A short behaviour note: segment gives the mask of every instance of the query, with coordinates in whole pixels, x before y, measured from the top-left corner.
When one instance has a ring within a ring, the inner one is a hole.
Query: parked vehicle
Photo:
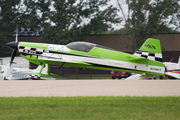
[[[111,72],[112,79],[119,78],[117,79],[126,78],[132,75],[130,74],[132,73],[127,72],[115,71],[111,71]]]

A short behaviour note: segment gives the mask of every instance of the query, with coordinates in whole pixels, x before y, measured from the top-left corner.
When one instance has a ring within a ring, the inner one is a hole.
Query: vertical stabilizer
[[[161,49],[160,40],[151,38],[148,38],[144,43],[139,50],[134,53],[134,55],[141,57],[142,57],[152,60],[160,62],[163,62],[162,53]]]

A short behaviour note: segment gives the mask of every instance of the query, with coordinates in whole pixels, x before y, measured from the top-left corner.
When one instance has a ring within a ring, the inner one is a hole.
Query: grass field
[[[67,120],[71,119],[76,120],[85,120],[83,119],[92,120],[124,120],[122,119],[129,120],[180,120],[180,97],[130,97],[125,97],[0,97],[0,120],[45,120],[43,119],[50,120],[58,120],[56,119],[63,120]]]

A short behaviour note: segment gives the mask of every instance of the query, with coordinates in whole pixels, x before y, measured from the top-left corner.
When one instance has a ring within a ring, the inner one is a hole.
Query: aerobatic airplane
[[[165,69],[165,68],[162,62],[163,58],[162,57],[161,49],[160,40],[151,38],[148,38],[144,43],[139,50],[134,53],[133,55],[119,51],[106,47],[97,44],[86,42],[73,42],[66,45],[47,44],[43,43],[20,42],[17,42],[19,41],[7,43],[7,44],[10,48],[14,49],[12,54],[10,63],[12,63],[15,56],[17,49],[19,53],[25,57],[29,61],[42,66],[39,72],[34,75],[38,75],[48,77],[59,77],[56,75],[54,75],[50,73],[50,65],[53,64],[60,65],[60,69],[63,65],[68,66],[74,66],[82,68],[87,68],[98,69],[109,70],[120,71],[131,72],[141,74],[143,74],[164,75]],[[48,65],[48,72],[47,74],[43,74],[41,73],[43,69],[46,64]]]

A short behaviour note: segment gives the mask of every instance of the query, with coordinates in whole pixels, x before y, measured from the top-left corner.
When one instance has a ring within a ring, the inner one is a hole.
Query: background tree
[[[120,0],[117,0],[118,6],[123,16],[125,30],[124,31],[127,36],[128,34],[128,40],[129,46],[131,46],[133,51],[136,51],[140,46],[147,38],[152,37],[158,34],[159,33],[168,33],[172,31],[172,29],[175,29],[179,27],[179,11],[180,11],[179,7],[179,2],[180,0],[126,0],[124,1],[127,6],[128,6],[128,10],[126,14],[124,11],[125,11]],[[173,26],[174,28],[171,27]]]
[[[31,28],[31,30],[36,31],[42,28],[46,28],[44,27],[50,26],[49,18],[50,16],[50,8],[52,0],[37,0],[39,1],[31,0],[26,0],[23,2],[25,10],[24,11],[23,16],[24,24],[20,24],[23,26],[21,27],[27,28]]]
[[[112,29],[112,26],[108,23],[117,23],[121,22],[121,18],[115,16],[117,16],[117,9],[110,6],[103,10],[100,10],[101,7],[107,6],[107,2],[110,0],[78,0],[80,1],[74,0],[65,1],[67,0],[62,0],[56,1],[58,0],[53,0],[53,4],[52,4],[54,9],[51,13],[50,20],[52,24],[53,22],[53,26],[46,27],[44,30],[45,34],[41,37],[47,41],[48,42],[50,41],[54,43],[65,44],[69,42],[75,41],[79,41],[84,39],[86,35],[93,34],[100,34],[105,32],[103,31],[108,31],[108,29]]]
[[[108,0],[0,0],[0,6],[1,10],[0,15],[2,19],[0,21],[0,39],[1,43],[2,43],[0,47],[1,51],[5,52],[6,48],[7,38],[13,35],[16,29],[17,24],[19,28],[25,28],[25,30],[30,29],[34,31],[41,29],[43,29],[43,33],[41,37],[46,42],[53,43],[66,44],[72,41],[84,40],[85,36],[91,34],[101,34],[109,30],[113,29],[110,23],[118,23],[121,21],[120,17],[117,17],[117,9],[111,6],[107,6]]]
[[[7,52],[9,49],[8,50],[5,44],[7,43],[7,39],[8,37],[13,35],[15,30],[16,30],[16,25],[17,25],[16,23],[21,16],[20,9],[21,4],[21,0],[0,0],[0,18],[1,16],[0,23],[0,54],[3,53]]]

